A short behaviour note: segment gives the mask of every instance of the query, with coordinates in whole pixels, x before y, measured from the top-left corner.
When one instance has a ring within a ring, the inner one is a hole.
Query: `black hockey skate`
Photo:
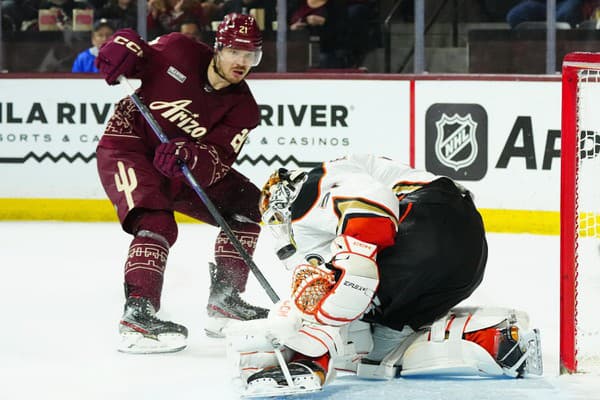
[[[119,325],[119,332],[121,336],[121,342],[118,350],[127,353],[141,354],[175,352],[185,348],[188,334],[187,328],[183,326],[170,321],[163,321],[155,316],[156,313],[154,307],[148,299],[139,297],[129,297],[126,302],[124,309],[124,313]]]
[[[260,397],[280,395],[286,395],[315,392],[321,390],[326,380],[326,372],[320,365],[311,360],[299,360],[291,363],[284,366],[270,367],[255,373],[248,378],[246,388],[242,396],[245,397]],[[288,371],[283,371],[285,367]]]
[[[224,338],[222,331],[229,321],[234,320],[250,320],[266,318],[268,315],[268,309],[251,305],[242,299],[239,292],[232,286],[228,280],[221,276],[217,267],[214,263],[209,263],[209,269],[211,280],[210,292],[207,307],[208,320],[205,329],[207,336],[217,338]]]

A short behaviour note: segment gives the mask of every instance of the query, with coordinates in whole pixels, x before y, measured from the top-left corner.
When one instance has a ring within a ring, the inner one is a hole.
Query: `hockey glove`
[[[156,169],[168,178],[178,178],[184,176],[181,167],[181,163],[185,163],[191,171],[197,166],[201,149],[193,142],[184,138],[177,138],[165,143],[162,143],[156,148],[153,163]]]
[[[379,283],[378,267],[375,259],[376,255],[376,246],[342,234],[332,244],[332,249],[335,253],[331,261],[324,265],[315,266],[307,264],[301,264],[293,272],[292,297],[299,310],[308,318],[313,317],[318,323],[334,326],[342,326],[360,317],[369,307]]]
[[[128,28],[120,30],[116,33],[102,46],[94,63],[109,85],[114,85],[118,83],[119,76],[134,77],[139,70],[143,59],[144,51],[149,47],[138,34],[133,30]]]

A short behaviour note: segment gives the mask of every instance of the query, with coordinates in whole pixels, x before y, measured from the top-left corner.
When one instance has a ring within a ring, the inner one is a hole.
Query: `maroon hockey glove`
[[[176,138],[166,143],[162,143],[156,148],[153,163],[156,169],[168,178],[177,178],[183,176],[180,165],[183,161],[191,171],[197,166],[201,149],[196,144],[185,138]]]
[[[143,40],[138,33],[131,29],[127,28],[118,31],[102,46],[94,63],[109,85],[113,85],[118,83],[118,78],[121,74],[126,77],[134,77],[140,68],[144,54],[144,50],[148,49],[148,45]]]

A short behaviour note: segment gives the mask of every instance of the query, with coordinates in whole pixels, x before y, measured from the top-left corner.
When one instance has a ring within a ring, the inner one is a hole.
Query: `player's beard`
[[[213,71],[221,78],[230,84],[239,84],[247,75],[250,69],[240,66],[232,65],[227,72],[225,71],[222,64],[222,60],[220,56],[216,54],[213,60]],[[243,74],[234,74],[234,69],[239,71],[244,70]]]

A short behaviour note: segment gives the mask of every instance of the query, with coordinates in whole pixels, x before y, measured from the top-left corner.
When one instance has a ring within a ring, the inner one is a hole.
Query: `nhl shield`
[[[438,159],[442,164],[454,169],[456,171],[471,164],[477,157],[478,148],[475,135],[477,127],[477,123],[472,118],[470,114],[462,117],[457,114],[449,116],[444,113],[440,119],[436,122],[437,136],[435,143],[435,152]]]
[[[443,103],[435,103],[430,106],[426,113],[426,169],[433,173],[463,180],[479,180],[487,173],[487,114],[482,106],[477,104]]]

